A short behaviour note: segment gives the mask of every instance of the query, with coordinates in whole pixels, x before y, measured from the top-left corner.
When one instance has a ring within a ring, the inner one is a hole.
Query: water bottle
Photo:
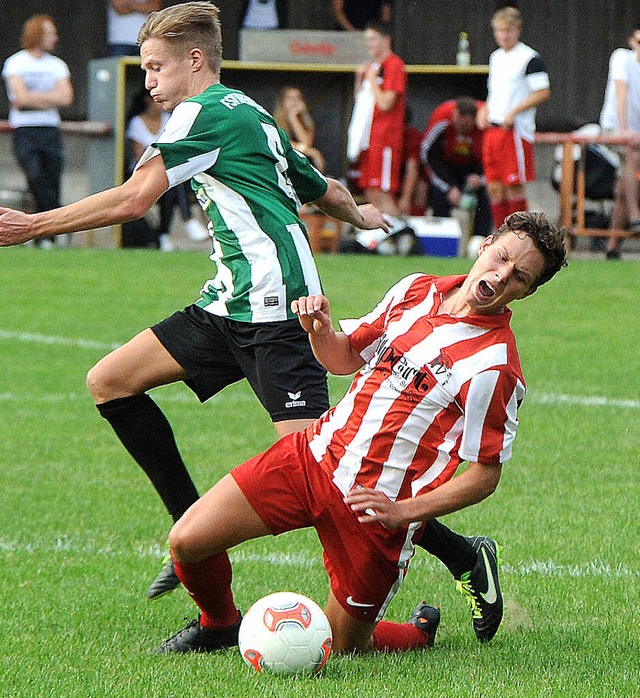
[[[460,32],[456,57],[456,64],[463,67],[469,66],[471,61],[468,34],[467,32]]]
[[[477,203],[477,192],[472,188],[467,185],[463,191],[460,201],[459,206],[462,210],[468,211],[472,211],[476,209]]]

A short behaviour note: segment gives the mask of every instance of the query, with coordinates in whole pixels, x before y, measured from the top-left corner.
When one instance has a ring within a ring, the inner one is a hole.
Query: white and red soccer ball
[[[242,621],[239,632],[239,650],[245,662],[258,672],[269,671],[284,674],[317,673],[323,668],[330,654],[332,643],[332,632],[327,618],[322,609],[312,600],[300,594],[292,592],[276,592],[257,601],[249,608]]]

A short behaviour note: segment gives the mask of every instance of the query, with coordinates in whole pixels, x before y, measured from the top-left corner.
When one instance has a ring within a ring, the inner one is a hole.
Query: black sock
[[[435,519],[427,521],[421,538],[417,543],[423,548],[442,562],[456,579],[460,579],[463,574],[472,570],[476,562],[477,554],[472,545],[462,536],[454,532]]]
[[[190,505],[194,503],[199,497],[197,490],[187,470],[176,443],[171,426],[163,413],[153,400],[146,394],[119,398],[97,405],[99,412],[110,424],[123,445],[147,475],[174,521],[178,520]]]

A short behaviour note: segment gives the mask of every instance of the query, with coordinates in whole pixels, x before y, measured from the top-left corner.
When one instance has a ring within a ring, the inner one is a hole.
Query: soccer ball
[[[257,672],[265,670],[282,674],[291,674],[316,673],[323,668],[330,654],[332,642],[332,632],[327,618],[322,609],[312,600],[300,594],[292,592],[277,592],[264,597],[253,604],[243,618],[239,632],[239,650],[245,662]]]

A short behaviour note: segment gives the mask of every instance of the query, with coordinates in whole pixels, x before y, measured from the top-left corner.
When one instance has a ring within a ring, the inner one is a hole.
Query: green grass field
[[[640,267],[632,262],[576,261],[528,300],[515,304],[514,322],[529,390],[513,458],[494,497],[444,520],[460,532],[491,534],[502,544],[506,619],[492,644],[479,646],[474,637],[468,611],[444,567],[418,550],[408,579],[391,606],[388,619],[404,621],[422,598],[441,607],[442,621],[434,650],[403,654],[331,658],[322,677],[298,679],[252,675],[235,650],[205,656],[153,656],[152,648],[194,616],[194,605],[182,590],[150,604],[144,590],[158,571],[170,520],[148,482],[95,410],[84,388],[85,373],[101,356],[143,328],[192,301],[211,267],[204,253],[162,254],[144,251],[39,250],[22,248],[0,250],[0,431],[0,514],[0,697],[88,697],[167,698],[272,697],[359,697],[509,698],[513,696],[572,696],[590,698],[640,695],[640,604],[638,455],[640,451]],[[156,390],[153,395],[167,413],[196,483],[203,491],[231,467],[269,445],[275,436],[269,421],[245,384],[232,387],[202,407],[182,384]],[[232,552],[235,597],[242,608],[269,592],[291,588],[324,603],[328,586],[314,532],[304,531],[249,543]],[[468,260],[346,257],[320,257],[318,262],[336,319],[367,312],[394,281],[409,272],[462,273],[470,266]],[[349,381],[335,378],[331,381],[332,400],[340,398]]]

